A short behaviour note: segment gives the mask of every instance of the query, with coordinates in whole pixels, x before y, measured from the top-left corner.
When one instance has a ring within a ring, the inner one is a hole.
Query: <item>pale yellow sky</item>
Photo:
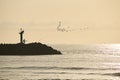
[[[0,0],[0,43],[15,43],[19,42],[19,35],[18,33],[20,28],[24,28],[25,32],[24,36],[28,43],[29,42],[35,42],[49,43],[54,44],[52,43],[73,44],[85,44],[104,43],[120,43],[120,0]],[[62,27],[65,26],[69,26],[69,29],[74,29],[74,31],[65,32],[57,31],[57,27],[60,20],[62,23]],[[88,27],[85,29],[79,30],[77,29],[83,28],[85,27],[86,26]]]

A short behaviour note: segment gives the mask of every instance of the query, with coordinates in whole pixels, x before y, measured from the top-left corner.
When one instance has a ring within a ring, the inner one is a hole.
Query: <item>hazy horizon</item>
[[[27,43],[32,42],[40,42],[48,44],[105,44],[115,44],[120,43],[120,35],[119,37],[120,31],[120,0],[0,0],[0,43],[18,43],[19,41],[19,34],[20,28],[24,28],[22,29],[25,30],[24,37],[27,41]],[[61,28],[64,28],[70,31],[67,32],[65,31],[58,31],[57,28],[58,24],[59,26],[59,21],[63,22]]]

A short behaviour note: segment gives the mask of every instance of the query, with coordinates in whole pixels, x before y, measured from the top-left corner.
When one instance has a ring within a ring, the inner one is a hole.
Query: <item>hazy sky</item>
[[[20,28],[24,28],[25,32],[24,36],[28,43],[29,42],[33,42],[52,43],[60,43],[65,44],[63,43],[70,44],[84,44],[103,43],[120,43],[120,0],[0,0],[0,43],[18,43],[19,41],[19,34]],[[74,29],[74,31],[65,32],[57,31],[57,27],[60,20],[62,22],[62,26],[61,27],[65,26],[69,26],[69,29]],[[88,27],[85,29],[83,29],[84,27]],[[83,30],[79,30],[81,28]]]

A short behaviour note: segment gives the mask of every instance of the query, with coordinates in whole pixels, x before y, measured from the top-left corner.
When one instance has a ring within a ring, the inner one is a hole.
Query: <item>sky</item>
[[[39,42],[49,44],[119,44],[120,42],[120,4],[120,0],[0,0],[0,43],[19,43],[19,37],[20,28],[21,28],[25,31],[24,36],[25,39],[27,43],[34,42]],[[59,25],[59,20],[62,23],[61,28],[69,29],[71,31],[65,32],[67,31],[61,31],[57,30],[57,26]]]

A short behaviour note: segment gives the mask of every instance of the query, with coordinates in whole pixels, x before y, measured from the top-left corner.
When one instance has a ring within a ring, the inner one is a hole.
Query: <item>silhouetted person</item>
[[[20,34],[20,43],[23,43],[23,39],[24,29],[23,31],[21,27],[21,30],[19,34]]]

